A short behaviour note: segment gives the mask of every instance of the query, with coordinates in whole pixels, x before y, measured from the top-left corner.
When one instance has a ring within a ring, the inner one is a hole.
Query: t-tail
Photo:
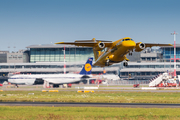
[[[90,75],[92,70],[92,66],[93,58],[92,57],[88,58],[88,59],[84,66],[80,72],[79,74],[84,75]]]

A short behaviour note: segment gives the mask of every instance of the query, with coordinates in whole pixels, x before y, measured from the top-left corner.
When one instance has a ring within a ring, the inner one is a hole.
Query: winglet
[[[93,57],[92,57],[88,58],[88,59],[84,66],[80,72],[79,74],[86,75],[90,75],[91,73],[92,67]]]
[[[96,39],[94,38],[92,40],[94,43]]]

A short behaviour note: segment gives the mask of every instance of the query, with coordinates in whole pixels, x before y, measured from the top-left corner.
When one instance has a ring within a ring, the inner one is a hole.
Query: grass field
[[[149,109],[143,108],[114,108],[94,107],[33,107],[31,106],[27,107],[22,107],[16,106],[12,107],[6,106],[1,106],[0,109],[0,119],[3,120],[7,119],[8,120],[58,120],[62,120],[66,119],[73,120],[85,120],[83,119],[90,120],[118,120],[122,119],[131,120],[169,120],[167,119],[175,120],[180,119],[180,108],[147,108]]]
[[[165,93],[138,92],[96,92],[95,90],[95,93],[78,93],[75,91],[62,91],[55,93],[44,92],[38,91],[2,91],[4,92],[0,92],[0,101],[16,101],[33,102],[31,101],[38,102],[36,101],[43,102],[95,102],[114,103],[180,103],[180,94],[179,92],[175,93],[173,92],[167,93],[163,92]]]
[[[159,120],[167,120],[171,119],[173,120],[180,119],[180,108],[121,108],[99,107],[50,107],[28,106],[0,106],[0,120],[21,120],[19,119],[26,120],[62,120],[66,119],[73,120],[84,120],[82,119],[91,120],[117,120],[122,119],[129,120],[150,120],[154,119]],[[13,101],[42,102],[89,102],[124,103],[180,103],[180,92],[175,93],[173,92],[168,93],[162,92],[163,93],[145,92],[105,92],[101,92],[95,91],[95,93],[78,93],[75,91],[60,91],[56,93],[43,92],[39,91],[4,91],[0,93],[0,101]]]

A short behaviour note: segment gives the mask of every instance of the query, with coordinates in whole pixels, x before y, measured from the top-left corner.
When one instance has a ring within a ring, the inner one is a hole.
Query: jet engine
[[[95,51],[100,51],[105,48],[105,44],[103,42],[99,42],[97,46],[95,47],[94,48]]]
[[[33,85],[35,80],[36,79],[32,80],[30,82],[30,80],[25,82],[25,85]]]
[[[135,48],[135,51],[138,52],[143,51],[141,50],[145,49],[145,44],[140,42],[140,43],[137,44]]]
[[[40,79],[37,78],[37,79],[32,80],[32,79],[28,81],[25,82],[25,85],[37,85],[45,83],[44,82],[44,80]]]

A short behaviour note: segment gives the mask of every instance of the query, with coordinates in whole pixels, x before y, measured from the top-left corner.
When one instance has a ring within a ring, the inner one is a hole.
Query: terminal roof
[[[38,45],[32,45],[25,47],[28,48],[64,48],[64,45],[60,44],[40,44]],[[78,46],[70,45],[65,45],[66,48],[90,48],[91,47],[83,47],[79,46],[79,47]]]

